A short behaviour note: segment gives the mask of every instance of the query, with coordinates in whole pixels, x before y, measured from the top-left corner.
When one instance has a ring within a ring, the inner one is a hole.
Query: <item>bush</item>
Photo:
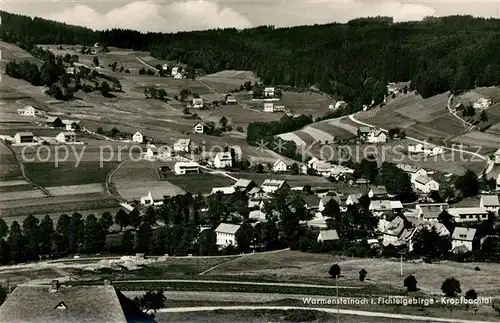
[[[404,287],[408,288],[407,289],[407,292],[411,292],[418,291],[417,284],[418,282],[415,277],[416,276],[410,275],[404,280]]]
[[[340,266],[337,264],[333,264],[335,265],[332,265],[329,271],[329,275],[333,278],[338,278],[340,276],[341,272]]]
[[[445,280],[442,284],[441,289],[447,298],[448,297],[455,297],[462,292],[460,286],[460,282],[454,278],[453,277]]]
[[[361,269],[359,272],[359,281],[364,281],[366,277],[367,273],[368,272],[364,269]]]
[[[475,270],[476,271],[480,271],[480,268],[479,267],[475,267],[474,271]]]

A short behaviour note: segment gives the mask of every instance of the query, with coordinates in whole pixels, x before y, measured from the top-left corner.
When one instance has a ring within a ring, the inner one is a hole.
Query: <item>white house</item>
[[[215,155],[214,162],[214,167],[217,168],[222,168],[231,167],[232,165],[232,158],[230,153],[228,152],[219,152]]]
[[[168,64],[166,63],[165,63],[162,65],[162,69],[165,70],[169,69],[168,68]]]
[[[476,229],[474,228],[456,227],[455,228],[452,235],[452,250],[462,246],[466,247],[467,251],[472,251],[473,249],[473,242],[475,238],[476,234]]]
[[[177,75],[178,74],[180,74],[180,68],[176,66],[177,67],[173,67],[171,71],[171,76],[173,77]]]
[[[162,205],[163,203],[164,198],[163,195],[159,194],[152,194],[150,190],[148,193],[148,195],[144,196],[141,197],[140,202],[141,205],[146,205],[144,206],[151,205]]]
[[[191,140],[189,139],[179,139],[178,141],[174,143],[174,151],[177,152],[189,152],[190,150]]]
[[[22,109],[18,109],[17,112],[20,115],[26,116],[35,117],[38,111],[33,107],[33,106],[29,105]]]
[[[337,101],[335,104],[334,108],[337,110],[337,109],[344,108],[348,105],[347,104],[345,101]]]
[[[60,132],[56,137],[56,140],[61,143],[72,143],[76,142],[76,133],[71,131]]]
[[[235,97],[231,95],[227,95],[226,100],[226,104],[237,104],[237,101]]]
[[[403,208],[402,203],[399,201],[385,200],[372,200],[369,206],[369,210],[375,213],[385,213],[383,212],[402,210]]]
[[[179,80],[177,79],[182,79],[183,77],[184,76],[180,73],[176,73],[178,74],[175,74],[173,78]]]
[[[266,87],[264,90],[264,96],[267,97],[274,97],[275,95],[275,88],[273,87]]]
[[[289,188],[289,186],[287,182],[283,180],[280,180],[266,179],[262,184],[260,188],[263,192],[268,193],[273,193],[282,188]]]
[[[419,143],[415,145],[410,145],[407,150],[411,153],[422,153],[426,155],[438,155],[443,153],[443,148],[438,146],[433,145],[426,143]]]
[[[215,230],[216,236],[216,244],[219,248],[223,248],[232,245],[236,247],[237,246],[236,235],[238,231],[241,227],[240,225],[237,225],[225,223],[221,223]]]
[[[174,166],[174,171],[176,175],[183,175],[187,174],[198,173],[200,172],[200,165],[194,162],[177,162]]]
[[[367,141],[370,143],[385,143],[387,139],[387,136],[383,131],[379,130],[371,130],[367,137]]]
[[[192,103],[192,108],[196,108],[199,109],[203,108],[204,104],[204,103],[202,98],[193,98]]]
[[[340,239],[336,230],[320,230],[319,235],[318,233],[317,241],[319,242],[332,241],[336,241]]]
[[[287,165],[280,159],[279,159],[275,161],[272,167],[272,171],[276,173],[281,172],[286,172],[287,170]]]
[[[453,218],[456,223],[475,222],[480,222],[484,220],[487,220],[488,216],[488,212],[485,208],[479,207],[464,207],[460,208],[450,208],[446,210]]]
[[[151,145],[147,147],[146,156],[148,159],[157,158],[159,154],[159,152],[158,147],[154,146],[155,145]]]
[[[480,207],[485,209],[490,212],[492,212],[497,215],[500,208],[500,206],[499,199],[497,195],[482,195],[480,199]]]
[[[236,191],[235,187],[233,186],[229,186],[227,187],[216,187],[212,188],[211,195],[213,195],[219,192],[220,192],[225,195],[230,195],[235,193]]]
[[[138,143],[143,143],[143,134],[142,136],[141,132],[137,131],[132,137],[132,141]]]
[[[427,176],[419,176],[415,178],[414,183],[416,189],[424,193],[430,193],[431,191],[435,191],[439,190],[439,183],[436,181],[432,179]]]
[[[202,123],[198,122],[198,124],[197,122],[193,128],[193,131],[196,133],[203,134],[205,129],[204,130],[204,125]]]
[[[27,143],[33,143],[34,141],[34,136],[32,132],[17,132],[14,137],[14,141],[16,144]]]
[[[491,99],[481,98],[479,100],[473,104],[474,109],[485,109],[489,108],[492,102],[492,100]]]
[[[264,103],[264,106],[263,111],[266,112],[274,112],[274,104],[272,103]]]

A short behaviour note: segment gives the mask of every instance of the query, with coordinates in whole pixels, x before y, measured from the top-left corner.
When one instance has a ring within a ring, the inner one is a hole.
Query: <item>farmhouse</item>
[[[359,204],[359,198],[363,195],[361,194],[349,194],[347,198],[346,199],[345,203],[347,206],[351,205],[355,205]]]
[[[60,132],[56,137],[56,140],[61,143],[72,143],[76,142],[76,133],[71,131]]]
[[[231,146],[230,149],[231,155],[233,156],[234,160],[238,162],[242,161],[243,153],[241,147],[238,145],[233,145],[235,146]]]
[[[269,98],[270,97],[274,97],[275,95],[275,88],[273,87],[266,87],[264,90],[264,96]]]
[[[194,125],[193,130],[196,133],[203,134],[205,130],[205,126],[201,123],[199,122]]]
[[[0,320],[3,322],[66,322],[70,323],[77,322],[103,322],[126,323],[127,321],[121,305],[118,293],[113,286],[105,283],[104,285],[72,286],[61,286],[57,280],[53,280],[51,285],[19,284],[6,299],[0,308]]]
[[[340,207],[341,201],[341,200],[339,196],[338,195],[334,196],[327,196],[329,195],[321,197],[321,198],[318,204],[318,211],[322,212],[325,210],[326,206],[331,200],[335,200]]]
[[[204,104],[204,102],[202,98],[193,98],[192,103],[192,108],[200,109],[203,108]]]
[[[286,181],[282,180],[279,180],[267,179],[262,183],[261,187],[262,191],[266,193],[275,193],[277,190],[285,188],[290,188],[290,187]]]
[[[55,129],[64,128],[65,128],[65,125],[59,117],[48,117],[46,121],[47,126]]]
[[[286,110],[285,105],[277,105],[273,107],[273,112],[284,112]]]
[[[248,192],[254,188],[258,187],[257,186],[257,185],[254,181],[246,179],[238,179],[236,183],[232,186],[234,186],[236,190],[241,191]]]
[[[474,109],[485,109],[489,108],[492,103],[492,101],[491,99],[481,98],[479,100],[473,104]]]
[[[227,95],[226,98],[226,104],[230,105],[231,104],[237,104],[237,101],[235,97],[231,95]]]
[[[217,168],[224,168],[231,167],[232,165],[232,158],[230,153],[228,152],[220,152],[216,154],[214,160],[214,167]]]
[[[480,207],[486,209],[486,210],[495,214],[498,214],[500,207],[499,199],[497,195],[482,195],[480,199]]]
[[[219,192],[223,194],[224,195],[230,195],[235,193],[236,191],[235,187],[233,186],[229,186],[227,187],[216,187],[212,188],[211,195],[213,195]]]
[[[455,227],[452,237],[451,236],[452,242],[452,250],[457,253],[456,250],[464,249],[462,246],[466,247],[464,251],[472,251],[474,248],[474,244],[476,237],[476,229],[474,228],[459,227]]]
[[[317,241],[319,242],[332,241],[336,241],[340,239],[336,230],[320,230],[319,235],[318,233]]]
[[[485,208],[479,207],[464,207],[460,208],[450,208],[446,210],[453,218],[456,223],[476,222],[480,222],[488,218],[488,212]]]
[[[446,210],[448,208],[448,204],[446,203],[431,203],[429,204],[417,204],[416,208],[418,216],[418,219],[428,222],[437,222],[440,215],[442,211]]]
[[[311,211],[316,210],[318,210],[320,201],[320,197],[316,195],[306,195],[302,196],[302,199],[306,208]]]
[[[274,112],[274,104],[272,103],[264,103],[264,106],[263,111],[266,112]]]
[[[186,152],[186,153],[190,151],[191,140],[189,139],[179,139],[174,145],[173,147],[175,152]]]
[[[159,153],[159,149],[155,146],[153,145],[151,145],[147,147],[146,157],[149,158],[149,159],[158,157]]]
[[[216,244],[219,248],[223,248],[228,246],[230,245],[237,246],[236,235],[239,230],[241,226],[239,225],[230,224],[226,223],[222,223],[215,229],[216,237]]]
[[[272,171],[275,173],[282,172],[286,172],[287,170],[287,166],[281,159],[277,159],[272,166]]]
[[[431,191],[435,191],[439,190],[439,183],[436,181],[432,179],[427,176],[417,176],[419,177],[415,178],[414,184],[416,189],[424,193],[430,193]]]
[[[181,75],[182,77],[181,71],[181,67],[177,66],[174,66],[171,71],[171,75],[172,77],[176,77],[177,75]]]
[[[200,167],[197,163],[193,162],[177,162],[174,166],[174,170],[175,174],[180,175],[191,174],[196,173],[200,173]]]
[[[141,205],[149,206],[150,205],[162,205],[164,200],[164,196],[155,192],[155,194],[152,194],[151,190],[150,192],[149,190],[148,195],[144,196],[141,197],[140,202]]]
[[[389,211],[395,211],[402,210],[403,208],[402,203],[399,201],[385,200],[372,200],[370,203],[369,208],[372,212],[377,213],[383,213]]]
[[[165,63],[162,65],[162,69],[165,70],[169,69],[168,68],[168,64],[166,63]]]
[[[383,197],[388,195],[388,193],[385,187],[386,186],[373,186],[368,193],[368,197],[371,199],[374,198],[378,198]]]
[[[16,112],[20,115],[26,116],[35,117],[38,112],[33,106],[29,105],[24,108],[16,110],[18,111]]]
[[[387,139],[387,136],[383,131],[379,130],[371,130],[367,137],[367,141],[370,143],[385,143]]]
[[[143,143],[143,136],[141,132],[139,131],[135,132],[132,138],[132,141],[138,143]]]
[[[33,143],[34,141],[34,136],[32,132],[18,132],[20,133],[16,133],[14,137],[14,141],[16,144],[29,143]]]
[[[65,129],[69,131],[73,131],[74,130],[78,131],[82,131],[86,130],[85,125],[82,121],[78,120],[66,119],[62,119],[64,120],[61,120],[64,125]]]
[[[432,145],[427,143],[421,144],[423,143],[419,143],[415,145],[410,145],[407,150],[411,153],[422,153],[426,155],[438,155],[443,153],[443,148],[438,146]]]
[[[404,245],[408,244],[415,230],[414,228],[407,226],[404,219],[400,216],[396,216],[395,218],[388,222],[386,226],[382,229],[383,235],[382,243],[385,247],[390,245],[397,246]]]
[[[370,127],[364,126],[362,126],[358,128],[358,136],[363,138],[366,139],[371,131]]]

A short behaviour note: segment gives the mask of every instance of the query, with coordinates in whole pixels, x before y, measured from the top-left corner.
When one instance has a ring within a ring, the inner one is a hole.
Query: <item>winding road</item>
[[[404,138],[417,143],[432,145],[433,146],[440,147],[444,150],[466,154],[473,156],[482,160],[486,162],[487,164],[486,168],[479,174],[479,178],[484,174],[488,174],[492,170],[494,166],[494,162],[487,157],[483,155],[473,152],[461,149],[442,146],[431,144],[427,142],[411,137],[406,137]],[[350,120],[360,125],[369,127],[373,128],[377,128],[385,132],[388,132],[388,130],[383,128],[377,127],[375,125],[369,124],[365,122],[357,120],[355,117],[356,113],[348,116]]]

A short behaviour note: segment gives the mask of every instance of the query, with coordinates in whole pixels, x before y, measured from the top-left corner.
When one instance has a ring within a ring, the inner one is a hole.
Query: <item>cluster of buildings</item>
[[[277,112],[285,112],[286,110],[285,105],[275,105],[274,103],[270,102],[266,102],[263,107],[263,111],[266,112],[272,113]]]
[[[338,180],[345,175],[354,173],[354,170],[344,166],[334,164],[314,157],[306,163],[301,166],[301,172],[304,174],[308,174],[312,170],[316,174],[329,178],[332,177]]]
[[[72,131],[62,131],[54,137],[46,137],[48,136],[40,137],[35,137],[32,132],[17,132],[13,138],[13,143],[17,145],[24,145],[37,144],[45,142],[45,143],[64,144],[72,144],[79,143],[76,137],[76,133]]]
[[[427,175],[430,175],[424,168],[406,164],[398,164],[397,167],[409,174],[411,182],[416,191],[423,193],[429,193],[432,191],[439,191],[439,183]]]
[[[383,131],[379,129],[371,128],[366,126],[362,126],[358,128],[358,138],[368,143],[383,143],[387,142],[387,134]]]

